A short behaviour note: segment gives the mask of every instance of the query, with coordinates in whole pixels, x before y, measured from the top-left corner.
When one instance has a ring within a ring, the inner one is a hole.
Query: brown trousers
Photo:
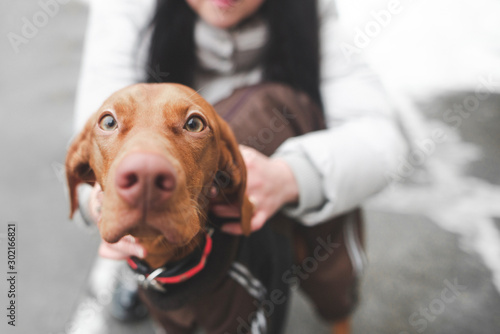
[[[352,212],[312,227],[306,227],[280,214],[276,215],[267,223],[286,228],[285,232],[292,240],[295,263],[282,273],[278,273],[284,282],[294,287],[299,287],[310,299],[319,315],[325,320],[333,322],[347,317],[353,309],[357,301],[357,279],[362,268],[363,253],[361,247],[361,237],[362,222],[359,209]],[[236,90],[231,96],[215,105],[215,109],[231,126],[239,142],[254,148],[267,155],[271,155],[286,139],[324,128],[324,123],[321,111],[306,95],[281,84],[265,83]],[[202,325],[208,334],[243,333],[250,333],[246,320],[256,309],[255,300],[244,288],[228,276],[210,296],[198,299],[192,307],[166,312],[159,311],[149,305],[152,314],[170,334],[191,333],[197,324]]]
[[[299,286],[311,300],[320,316],[327,321],[337,321],[349,315],[357,301],[357,279],[360,274],[362,263],[358,263],[364,260],[362,230],[362,219],[360,210],[356,210],[313,227],[307,227],[283,216],[275,217],[280,223],[284,220],[294,227],[295,263],[301,268],[296,268],[297,274],[292,281]],[[238,141],[242,144],[252,147],[266,155],[271,155],[286,139],[313,131],[324,129],[325,125],[321,110],[307,95],[284,85],[272,83],[265,83],[235,91],[231,97],[215,105],[216,109],[231,126]],[[331,253],[327,259],[322,261],[322,256],[313,254],[317,248],[322,246],[329,241]]]

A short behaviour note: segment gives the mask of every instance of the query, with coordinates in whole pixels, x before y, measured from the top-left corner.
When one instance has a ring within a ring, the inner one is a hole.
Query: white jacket
[[[397,125],[396,117],[376,76],[361,59],[346,59],[339,47],[341,40],[339,35],[337,11],[333,0],[318,0],[320,21],[321,91],[328,129],[289,139],[274,153],[288,162],[293,171],[299,186],[299,203],[297,207],[284,208],[286,213],[308,225],[316,224],[358,206],[367,198],[384,188],[388,181],[387,175],[397,169],[399,159],[407,153],[407,144]],[[91,0],[89,20],[76,105],[76,130],[80,129],[88,118],[112,92],[129,85],[144,80],[147,71],[154,71],[158,76],[166,75],[159,69],[147,69],[146,60],[150,34],[148,25],[152,18],[156,0]],[[260,48],[265,44],[266,32],[259,23],[237,34],[208,26],[200,20],[195,27],[195,38],[198,57],[204,67],[215,70],[212,74],[199,73],[196,79],[196,88],[209,102],[214,103],[230,94],[233,89],[260,82],[262,73],[261,68],[257,65],[246,71],[235,71],[232,61],[236,52]]]

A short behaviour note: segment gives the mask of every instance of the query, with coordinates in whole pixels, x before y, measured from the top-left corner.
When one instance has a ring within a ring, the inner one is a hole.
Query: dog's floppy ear
[[[94,173],[90,165],[90,156],[92,132],[92,127],[94,123],[94,116],[87,123],[84,128],[76,137],[71,144],[68,150],[65,163],[65,169],[70,198],[70,217],[71,219],[78,208],[77,187],[80,183],[85,183],[94,184],[96,180]]]
[[[219,166],[218,179],[220,175],[219,184],[222,184],[221,190],[225,198],[238,205],[241,209],[241,225],[244,235],[250,235],[251,231],[251,220],[253,213],[253,206],[246,194],[246,188],[247,174],[244,160],[240,152],[238,144],[231,129],[225,121],[219,121],[221,134]]]

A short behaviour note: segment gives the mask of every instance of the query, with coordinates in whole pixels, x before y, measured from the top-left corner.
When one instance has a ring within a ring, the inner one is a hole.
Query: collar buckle
[[[166,269],[167,268],[162,267],[155,270],[150,274],[146,277],[146,276],[141,274],[137,277],[139,285],[140,285],[145,289],[153,288],[154,289],[161,292],[166,293],[167,289],[155,279],[155,278],[163,273]]]

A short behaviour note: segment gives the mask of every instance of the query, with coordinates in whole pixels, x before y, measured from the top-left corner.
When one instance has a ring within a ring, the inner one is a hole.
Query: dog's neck
[[[158,242],[140,242],[142,246],[146,249],[146,255],[144,259],[148,264],[152,268],[158,268],[170,262],[174,262],[179,260],[185,257],[194,251],[203,241],[205,237],[205,232],[199,232],[188,244],[181,246],[170,246],[164,243],[158,244]]]

